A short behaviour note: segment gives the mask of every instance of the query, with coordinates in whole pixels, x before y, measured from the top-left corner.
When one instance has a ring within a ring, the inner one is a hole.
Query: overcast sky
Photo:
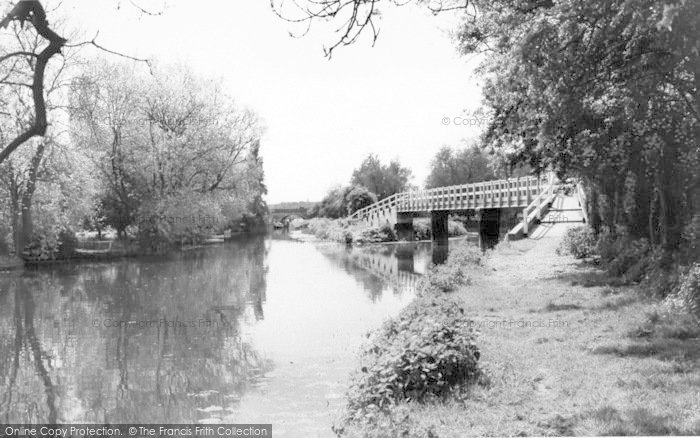
[[[323,45],[335,42],[322,26],[314,27],[309,35],[294,39],[288,34],[296,28],[274,15],[267,0],[171,0],[162,16],[150,17],[139,14],[124,0],[120,9],[95,0],[64,0],[60,10],[89,37],[99,28],[100,34],[98,41],[109,48],[139,56],[157,58],[166,62],[185,62],[203,75],[220,78],[240,103],[253,109],[261,116],[267,128],[262,141],[262,150],[269,202],[319,200],[331,186],[348,182],[355,167],[372,151],[385,160],[397,158],[414,172],[413,183],[422,185],[427,174],[429,161],[441,145],[459,145],[461,139],[478,136],[478,128],[442,124],[442,118],[461,116],[463,109],[473,109],[479,105],[481,97],[478,81],[472,73],[478,59],[458,56],[448,34],[456,22],[454,16],[435,17],[417,6],[394,7],[383,11],[380,36],[374,48],[365,40],[353,46],[339,48],[330,61],[323,56]]]

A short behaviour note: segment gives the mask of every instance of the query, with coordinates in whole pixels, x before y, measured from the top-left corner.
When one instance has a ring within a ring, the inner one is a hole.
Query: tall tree
[[[490,180],[494,178],[494,174],[491,169],[488,158],[477,146],[473,145],[460,150],[455,150],[447,146],[443,146],[437,153],[431,162],[430,172],[426,180],[426,188],[430,188],[470,183]]]
[[[13,234],[14,246],[17,252],[21,252],[34,233],[33,206],[34,195],[41,184],[59,183],[64,175],[60,173],[68,168],[61,163],[61,157],[70,153],[63,127],[66,117],[65,105],[66,89],[70,82],[73,72],[80,62],[76,49],[64,49],[60,56],[51,64],[43,68],[42,74],[46,83],[42,97],[42,104],[47,117],[51,117],[55,122],[47,128],[43,138],[31,138],[25,141],[25,147],[17,150],[0,164],[0,181],[9,194],[10,201],[9,205]],[[36,104],[36,96],[22,68],[15,67],[8,69],[4,82],[0,80],[0,100],[6,109],[0,115],[0,144],[7,144],[31,130],[35,120],[34,108]],[[46,43],[38,36],[15,30],[12,36],[3,35],[2,39],[15,50],[17,61],[24,65],[34,65],[36,55]],[[51,169],[46,165],[47,159],[53,165],[57,165],[56,169]]]
[[[245,213],[252,201],[260,214],[262,195],[265,191],[259,148],[262,129],[256,114],[239,106],[221,88],[219,83],[197,77],[184,67],[166,67],[154,70],[152,76],[126,66],[103,63],[77,81],[73,91],[72,133],[74,138],[93,159],[105,182],[103,189],[103,207],[109,223],[123,235],[128,225],[140,224],[139,230],[150,229],[155,234],[199,233],[205,228],[210,232]],[[165,222],[174,218],[182,219],[195,213],[208,216],[206,224]]]
[[[34,137],[45,136],[49,124],[46,100],[46,84],[51,82],[46,79],[46,71],[51,61],[62,54],[65,47],[91,46],[111,54],[139,61],[148,62],[144,59],[135,58],[106,48],[97,42],[97,35],[90,40],[68,44],[68,40],[59,34],[50,22],[44,5],[46,1],[34,0],[21,0],[11,3],[8,11],[0,11],[0,31],[0,88],[8,87],[12,88],[25,87],[31,91],[32,107],[30,121],[20,133],[0,143],[0,163],[6,160],[14,151]],[[161,13],[146,10],[134,0],[128,3],[142,14],[151,15],[158,15]],[[12,42],[24,39],[35,40],[35,44],[30,47],[22,46],[18,47]],[[112,3],[119,10],[120,2]],[[31,27],[25,24],[31,22]]]
[[[377,195],[378,199],[380,200],[407,189],[412,175],[410,169],[401,166],[398,160],[393,160],[387,165],[382,164],[376,155],[370,154],[353,173],[351,184],[365,187],[371,192]]]

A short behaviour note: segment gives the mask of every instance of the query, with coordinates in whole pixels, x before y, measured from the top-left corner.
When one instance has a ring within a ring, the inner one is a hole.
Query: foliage
[[[46,234],[38,233],[34,233],[30,241],[26,245],[24,250],[22,253],[23,258],[30,260],[38,260],[42,261],[47,260],[53,260],[57,258],[61,244],[60,240],[58,238],[58,233],[50,233]]]
[[[374,409],[384,409],[402,400],[423,400],[430,396],[445,396],[456,386],[474,380],[479,374],[478,361],[480,354],[475,342],[476,334],[459,301],[442,295],[419,298],[409,305],[395,318],[388,321],[372,336],[370,344],[362,351],[362,369],[354,376],[348,396],[349,419],[362,418]]]
[[[448,263],[435,266],[421,280],[420,290],[424,292],[453,292],[461,287],[470,283],[470,280],[465,267],[458,264],[449,264]]]
[[[592,256],[596,251],[596,238],[592,229],[587,226],[581,226],[568,229],[565,234],[557,250],[558,253],[567,253],[572,255],[578,259]]]
[[[666,305],[670,308],[695,317],[696,323],[700,323],[700,263],[696,263],[690,266],[680,279],[678,288],[670,295],[666,299]]]
[[[351,187],[344,197],[346,203],[347,213],[351,214],[378,201],[377,200],[377,196],[365,187],[356,185]]]
[[[432,294],[450,292],[457,290],[461,287],[471,283],[469,275],[469,271],[475,269],[481,265],[482,253],[472,245],[464,244],[460,245],[456,243],[450,250],[447,260],[442,264],[433,266],[420,281],[418,286],[419,294]]]
[[[494,175],[489,165],[489,160],[478,147],[474,146],[469,147],[459,150],[455,150],[447,146],[443,146],[437,153],[432,160],[430,166],[430,173],[426,180],[425,188],[430,188],[470,183],[490,180],[494,179]]]
[[[683,231],[698,212],[700,201],[698,197],[700,154],[696,141],[699,127],[697,92],[700,46],[698,40],[700,3],[691,1],[665,2],[646,0],[632,2],[621,0],[514,2],[497,0],[474,2],[475,16],[464,21],[459,34],[459,45],[464,52],[487,51],[489,55],[481,69],[486,81],[484,91],[486,106],[494,114],[484,138],[486,145],[513,163],[524,163],[539,171],[551,166],[563,178],[570,176],[583,178],[587,188],[589,217],[596,234],[603,224],[612,231],[618,225],[626,226],[636,238],[645,238],[652,244],[674,251],[683,245]]]
[[[207,236],[213,234],[220,228],[224,218],[219,204],[208,198],[204,198],[195,192],[186,192],[167,197],[152,203],[143,203],[137,214],[138,234],[138,239],[144,248],[157,251],[163,248],[180,243],[200,242]]]
[[[183,231],[162,222],[151,226],[144,221],[144,213],[149,217],[161,217],[164,203],[173,201],[185,212],[197,212],[201,204],[209,206],[200,213],[215,216],[220,229],[242,223],[248,230],[262,224],[267,214],[267,207],[263,199],[266,190],[259,151],[262,128],[256,114],[239,106],[221,88],[220,83],[197,77],[185,67],[166,67],[155,69],[153,76],[133,67],[99,62],[76,79],[71,90],[71,125],[73,137],[85,155],[91,158],[100,175],[100,209],[94,213],[104,224],[113,226],[121,236],[125,236],[127,228],[137,223],[145,227],[137,233],[150,244],[155,240],[176,241],[187,236],[193,238],[202,234],[203,229]],[[173,217],[173,211],[164,215]],[[210,227],[207,232],[217,231]]]
[[[354,239],[357,243],[368,243],[389,242],[397,240],[397,236],[393,228],[389,224],[385,224],[379,227],[371,227],[363,230],[358,237]]]
[[[375,194],[379,200],[381,200],[396,193],[407,190],[411,176],[411,170],[401,166],[397,160],[393,160],[388,164],[382,164],[378,157],[374,154],[370,154],[353,173],[351,184],[365,187],[371,192]]]
[[[251,176],[248,180],[252,188],[252,194],[245,211],[242,215],[242,220],[245,231],[251,231],[259,228],[265,225],[265,220],[269,214],[269,209],[266,202],[263,197],[267,192],[267,188],[264,182],[263,161],[260,155],[260,144],[258,140],[251,145],[247,173]]]
[[[645,239],[632,239],[626,234],[619,236],[616,238],[612,237],[608,231],[600,235],[596,244],[596,252],[599,254],[601,261],[611,275],[616,276],[622,276],[628,274],[631,268],[640,265],[640,263],[646,264],[646,260],[650,250],[648,243]],[[644,275],[640,276],[642,270],[638,266],[636,270],[638,276],[629,280],[636,281],[641,280]]]
[[[431,226],[430,219],[422,218],[418,218],[413,220],[414,233],[417,240],[429,240],[432,238],[431,233]],[[448,222],[448,236],[453,237],[462,236],[468,233],[462,222],[450,219]]]
[[[309,233],[322,240],[328,240],[343,243],[374,243],[396,241],[397,237],[395,231],[387,224],[380,227],[368,227],[362,223],[345,219],[314,218],[307,221],[298,221],[291,226],[296,229],[304,229]]]
[[[313,207],[310,212],[312,216],[332,218],[339,218],[348,216],[359,209],[372,204],[377,201],[377,196],[365,187],[360,185],[352,185],[343,187],[340,186],[332,188],[319,204]]]

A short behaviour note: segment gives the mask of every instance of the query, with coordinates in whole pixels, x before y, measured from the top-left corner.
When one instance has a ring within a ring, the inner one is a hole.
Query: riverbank
[[[303,232],[314,237],[318,240],[330,241],[349,244],[354,243],[361,244],[394,242],[399,240],[399,236],[390,225],[373,227],[357,220],[321,218],[314,218],[310,219],[296,219],[290,225],[290,230]],[[416,218],[413,222],[415,241],[427,240],[431,239],[430,218]],[[448,237],[457,237],[467,235],[468,231],[462,223],[454,220],[448,220]]]
[[[198,251],[211,246],[245,239],[266,234],[267,231],[256,230],[249,232],[241,232],[210,236],[197,242],[190,242],[181,244],[148,246],[142,244],[135,240],[86,240],[82,242],[84,246],[102,246],[106,249],[94,249],[84,250],[76,247],[76,241],[72,241],[69,245],[53,254],[43,253],[27,254],[23,257],[5,256],[0,255],[0,271],[20,270],[26,267],[36,267],[40,266],[77,263],[101,263],[116,262],[121,260],[156,257],[167,258],[176,254],[186,254]]]
[[[637,435],[700,434],[700,333],[661,318],[662,308],[658,301],[644,298],[634,286],[611,286],[602,271],[570,256],[557,256],[556,251],[567,226],[559,224],[553,227],[540,227],[537,238],[503,243],[485,259],[483,268],[470,275],[471,284],[457,288],[451,295],[460,301],[480,333],[476,341],[481,354],[479,362],[486,381],[459,390],[445,401],[421,403],[398,403],[389,413],[345,426],[344,436],[413,436],[417,437],[571,435]]]

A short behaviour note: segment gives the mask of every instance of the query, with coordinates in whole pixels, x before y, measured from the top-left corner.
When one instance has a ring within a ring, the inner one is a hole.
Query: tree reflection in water
[[[265,298],[265,243],[261,237],[233,245],[219,246],[171,256],[168,260],[146,259],[35,270],[0,278],[0,418],[7,423],[80,422],[144,423],[193,422],[223,415],[247,389],[253,379],[270,368],[271,364],[260,357],[242,335],[242,327],[262,318]]]

